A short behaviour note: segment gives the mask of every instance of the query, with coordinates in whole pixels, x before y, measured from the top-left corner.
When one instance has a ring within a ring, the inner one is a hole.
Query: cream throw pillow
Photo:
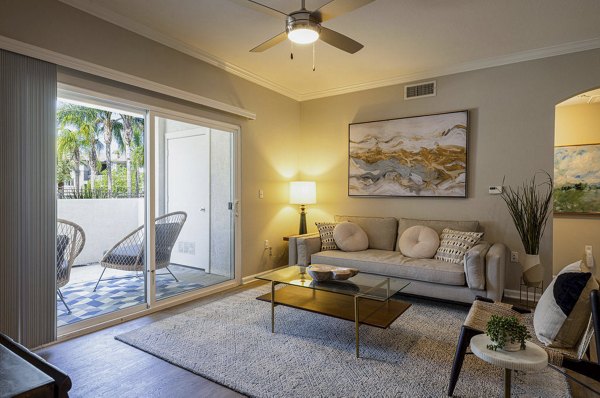
[[[458,264],[462,263],[466,252],[478,242],[483,235],[483,232],[469,232],[457,231],[447,228],[442,231],[440,245],[435,256],[435,259]]]
[[[348,252],[362,251],[368,249],[369,245],[369,241],[366,232],[359,226],[351,222],[343,222],[336,225],[333,231],[333,237],[336,245],[342,250]]]
[[[399,247],[402,254],[411,258],[432,258],[436,253],[440,244],[440,240],[436,231],[429,227],[419,225],[410,227],[404,231],[399,240]]]

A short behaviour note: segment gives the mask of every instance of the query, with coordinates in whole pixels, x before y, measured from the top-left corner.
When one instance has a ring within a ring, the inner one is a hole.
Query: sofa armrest
[[[486,257],[486,284],[485,286],[487,297],[496,301],[501,301],[503,296],[504,291],[506,264],[506,255],[507,249],[505,245],[501,243],[494,243],[487,252]]]
[[[289,255],[288,264],[291,265],[297,264],[302,266],[306,266],[310,264],[310,259],[311,255],[320,251],[321,245],[320,235],[317,233],[313,233],[309,234],[297,235],[289,237]]]
[[[474,289],[481,290],[485,289],[486,284],[486,280],[485,276],[486,272],[485,266],[486,256],[490,248],[490,244],[486,242],[481,242],[471,248],[465,253],[464,262],[464,267],[467,284],[469,288]]]

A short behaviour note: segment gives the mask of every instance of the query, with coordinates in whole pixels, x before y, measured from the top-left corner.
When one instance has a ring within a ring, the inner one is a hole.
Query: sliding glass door
[[[173,296],[224,282],[233,279],[233,230],[232,165],[233,133],[219,130],[180,119],[156,117],[154,121],[155,130],[155,234],[156,256],[155,288],[157,301]]]
[[[81,322],[88,324],[111,317],[113,313],[124,310],[137,311],[144,309],[147,303],[145,241],[145,137],[146,111],[87,96],[61,90],[57,105],[56,166],[57,224],[56,257],[57,327],[65,327]]]
[[[161,113],[102,96],[61,89],[57,105],[56,165],[57,225],[56,253],[57,319],[60,335],[147,310],[156,304],[167,305],[203,294],[212,286],[214,290],[235,284],[235,168],[235,130],[218,129],[215,124],[177,114]]]

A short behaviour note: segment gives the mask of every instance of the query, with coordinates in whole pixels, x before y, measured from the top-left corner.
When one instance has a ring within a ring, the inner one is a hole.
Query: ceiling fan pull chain
[[[315,60],[315,56],[316,52],[315,50],[316,46],[314,42],[312,46],[313,52],[313,63],[312,67],[313,73],[316,69],[315,64],[316,63]]]
[[[293,52],[294,48],[294,43],[291,41],[290,40],[291,46],[290,59],[293,60],[294,58]]]

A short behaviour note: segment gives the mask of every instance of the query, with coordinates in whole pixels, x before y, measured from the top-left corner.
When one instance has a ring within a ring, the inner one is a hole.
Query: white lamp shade
[[[303,205],[312,204],[316,203],[316,183],[313,181],[295,181],[290,183],[290,204],[294,204]]]
[[[298,28],[290,31],[287,36],[291,41],[297,44],[309,44],[315,42],[319,37],[319,32],[309,27],[304,28]]]

